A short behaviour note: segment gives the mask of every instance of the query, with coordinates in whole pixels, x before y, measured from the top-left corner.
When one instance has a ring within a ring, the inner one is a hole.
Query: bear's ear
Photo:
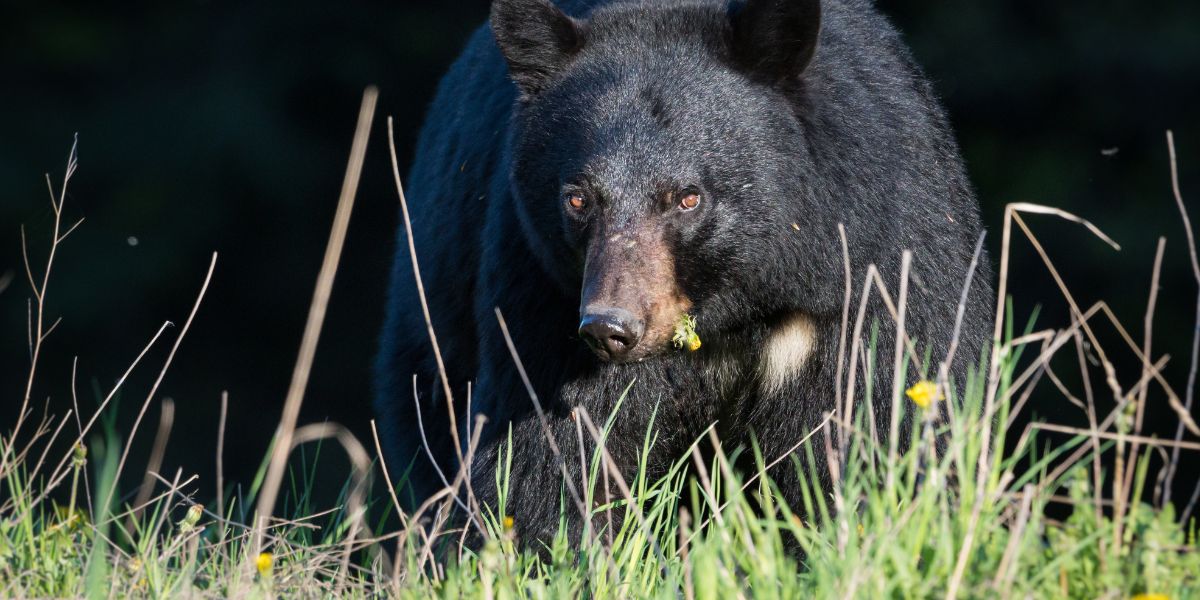
[[[743,69],[772,83],[778,83],[801,75],[815,54],[820,32],[821,0],[732,0],[728,7],[731,34],[730,45],[733,58]]]
[[[511,78],[525,94],[532,95],[541,91],[552,78],[564,69],[583,44],[583,23],[567,15],[549,0],[494,0],[491,9],[491,25],[494,36],[501,52],[508,64]]]

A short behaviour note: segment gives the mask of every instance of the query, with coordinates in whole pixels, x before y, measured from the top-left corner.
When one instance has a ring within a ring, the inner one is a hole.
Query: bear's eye
[[[688,192],[681,197],[678,204],[679,210],[688,211],[695,209],[700,203],[700,198],[699,194],[692,192]]]
[[[581,210],[586,206],[586,201],[582,195],[575,193],[569,193],[565,195],[565,202],[568,207],[576,211]]]

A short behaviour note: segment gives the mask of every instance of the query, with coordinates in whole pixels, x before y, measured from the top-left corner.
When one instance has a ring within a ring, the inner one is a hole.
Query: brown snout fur
[[[680,316],[690,310],[692,303],[678,286],[673,255],[661,231],[652,228],[628,229],[606,231],[590,244],[585,265],[584,284],[580,307],[580,315],[603,308],[620,308],[628,311],[644,322],[645,331],[633,353],[639,357],[661,352],[669,344]]]

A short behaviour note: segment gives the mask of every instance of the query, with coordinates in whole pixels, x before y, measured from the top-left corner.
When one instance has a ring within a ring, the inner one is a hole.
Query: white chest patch
[[[816,349],[817,340],[816,329],[811,319],[806,315],[798,313],[783,321],[771,334],[764,345],[759,365],[762,393],[769,394],[778,392],[789,382],[798,376]]]

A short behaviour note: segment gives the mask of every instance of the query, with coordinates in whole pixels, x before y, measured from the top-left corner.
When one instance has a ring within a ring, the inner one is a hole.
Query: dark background
[[[206,300],[139,432],[130,469],[137,478],[158,420],[160,397],[176,400],[175,427],[165,464],[201,474],[202,495],[210,495],[220,392],[231,396],[225,462],[229,480],[246,482],[257,468],[278,419],[341,182],[361,92],[368,83],[380,86],[381,99],[360,192],[301,421],[337,420],[368,441],[370,370],[398,217],[386,152],[384,116],[395,115],[402,163],[410,163],[416,132],[437,81],[472,30],[486,18],[487,1],[356,1],[348,2],[128,2],[120,13],[95,3],[38,2],[7,6],[0,30],[0,271],[17,277],[0,296],[0,399],[0,426],[9,430],[20,402],[29,360],[25,325],[28,288],[22,277],[19,227],[25,225],[39,274],[53,223],[43,172],[59,187],[73,134],[79,133],[80,168],[69,189],[65,219],[87,219],[60,249],[49,291],[48,316],[64,319],[47,343],[33,397],[60,415],[70,406],[71,358],[78,356],[79,396],[86,415],[95,410],[97,386],[106,392],[165,319],[183,324],[214,250],[221,254]],[[963,3],[881,0],[879,5],[899,25],[948,106],[991,232],[989,246],[997,260],[1002,209],[1010,201],[1030,201],[1058,206],[1091,219],[1124,246],[1116,253],[1081,229],[1046,217],[1030,217],[1082,306],[1107,298],[1139,343],[1156,239],[1169,238],[1155,330],[1155,355],[1172,354],[1165,374],[1182,396],[1185,388],[1196,295],[1182,226],[1171,196],[1165,130],[1175,129],[1185,199],[1200,197],[1200,4],[1187,1],[1003,0]],[[1027,243],[1015,243],[1012,284],[1021,323],[1040,302],[1043,328],[1068,323],[1063,302]],[[170,329],[125,388],[117,422],[126,434],[177,332]],[[1034,399],[1034,411],[1063,422],[1079,413],[1051,390]],[[1175,422],[1158,392],[1151,395],[1149,429],[1170,436]],[[1110,354],[1120,356],[1120,380],[1128,388],[1140,368],[1116,338],[1103,334]],[[1060,371],[1079,396],[1082,392],[1071,360]],[[334,466],[328,485],[339,486],[345,475]]]

